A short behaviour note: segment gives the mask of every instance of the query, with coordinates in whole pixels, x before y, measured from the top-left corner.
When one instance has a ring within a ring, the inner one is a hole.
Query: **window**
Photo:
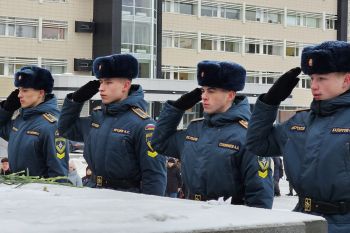
[[[175,2],[174,5],[174,11],[179,13],[182,14],[194,15],[194,8],[193,4],[184,3],[180,2],[179,4],[179,2]]]
[[[37,26],[29,26],[21,25],[17,25],[16,28],[16,37],[20,37],[35,38],[37,37]]]
[[[47,27],[43,27],[42,34],[43,32],[42,38],[45,39],[61,40],[65,39],[65,29],[61,28],[55,28]]]
[[[0,24],[0,35],[5,35],[6,27],[6,25],[4,24]]]
[[[316,28],[320,28],[320,19],[314,18],[306,17],[306,26],[309,27]]]
[[[139,73],[138,77],[143,78],[150,78],[150,61],[146,60],[140,60],[139,63]]]
[[[217,7],[209,6],[202,6],[201,9],[201,14],[202,16],[217,17]]]
[[[9,17],[0,17],[0,35],[7,36],[19,37],[32,38],[37,38],[38,19],[19,18]]]
[[[0,75],[4,75],[4,63],[0,63]]]
[[[230,52],[240,52],[240,49],[239,42],[225,41],[220,41],[220,49],[221,51]]]
[[[42,59],[42,67],[48,70],[53,74],[61,74],[66,73],[67,67],[67,60],[63,59]]]
[[[297,47],[288,47],[287,45],[286,50],[286,56],[299,56],[299,48]]]
[[[215,40],[202,39],[201,42],[201,49],[204,50],[217,50],[217,41]]]
[[[260,52],[260,44],[254,43],[249,43],[247,44],[246,45],[246,51],[244,52],[248,53],[259,54]]]
[[[278,78],[268,77],[262,77],[262,80],[263,84],[273,84],[277,79]]]
[[[66,39],[67,28],[68,26],[68,22],[64,21],[54,21],[44,20],[43,23],[42,34],[42,38],[45,39],[58,40],[62,40]]]
[[[196,68],[192,67],[178,67],[166,66],[162,66],[162,78],[165,79],[172,79],[172,78],[176,80],[195,80],[196,78]]]
[[[162,72],[162,79],[170,79],[170,72]]]
[[[253,21],[258,21],[256,15],[256,10],[246,10],[246,20]]]
[[[322,15],[318,13],[299,12],[291,11],[287,13],[287,25],[290,26],[299,26],[315,28],[320,28],[321,26],[321,21]]]
[[[180,48],[193,49],[194,47],[194,43],[193,39],[189,38],[187,38],[175,37],[174,40],[174,46],[178,48]]]
[[[335,24],[336,26],[336,20],[328,19],[326,19],[326,28],[329,29],[336,29]]]
[[[272,55],[281,55],[281,46],[277,45],[265,44],[263,46],[263,54]]]
[[[171,2],[167,1],[163,1],[162,4],[162,11],[165,12],[170,12],[171,7],[169,6],[171,6]]]
[[[302,83],[301,81],[302,88],[309,89],[311,88],[311,80],[309,79],[301,79]]]
[[[247,76],[246,81],[246,83],[257,83],[258,85],[259,81],[259,76]]]
[[[226,8],[222,8],[221,11],[221,16],[222,18],[233,19],[238,19],[239,21],[240,17],[240,9],[234,9]]]
[[[268,23],[272,23],[281,24],[282,22],[282,14],[272,13],[268,13],[267,16],[267,21]]]

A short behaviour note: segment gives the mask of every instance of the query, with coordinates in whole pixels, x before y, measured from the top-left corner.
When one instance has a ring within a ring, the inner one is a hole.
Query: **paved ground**
[[[289,193],[289,188],[288,181],[285,180],[285,177],[283,177],[280,181],[281,196],[279,197],[275,197],[273,207],[273,209],[280,209],[293,210],[298,201],[298,197],[296,196],[286,196],[287,193]],[[294,193],[295,195],[295,192]]]

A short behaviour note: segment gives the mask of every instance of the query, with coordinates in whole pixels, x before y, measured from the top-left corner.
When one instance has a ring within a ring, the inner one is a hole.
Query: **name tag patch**
[[[334,134],[349,134],[350,132],[350,128],[332,128],[331,133]]]
[[[131,132],[128,130],[123,129],[115,128],[114,127],[113,132],[123,134],[128,134]]]
[[[30,130],[30,131],[25,132],[29,135],[39,136],[41,134],[39,132],[33,131]]]
[[[306,127],[304,126],[296,125],[292,125],[294,126],[291,126],[290,130],[292,131],[299,132],[305,132]]]
[[[101,126],[98,124],[93,122],[92,121],[91,126],[95,128],[99,128]]]
[[[240,146],[239,145],[224,143],[221,142],[217,145],[220,147],[229,149],[233,150],[238,151],[240,150]]]
[[[198,137],[194,137],[194,136],[187,135],[186,138],[187,141],[191,141],[196,142],[198,141]]]

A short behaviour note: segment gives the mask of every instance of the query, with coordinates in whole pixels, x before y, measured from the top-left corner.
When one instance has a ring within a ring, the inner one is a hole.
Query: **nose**
[[[206,100],[207,99],[207,95],[205,91],[203,91],[201,95],[202,100]]]
[[[104,90],[104,86],[103,82],[101,82],[99,88],[99,90],[100,92]]]
[[[317,90],[318,88],[318,84],[316,80],[315,79],[311,79],[311,89],[313,90]]]

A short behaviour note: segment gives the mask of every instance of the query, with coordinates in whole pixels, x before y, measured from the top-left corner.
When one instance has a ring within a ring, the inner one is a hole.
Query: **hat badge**
[[[201,72],[201,77],[203,78],[205,73],[203,72],[205,71]]]
[[[22,78],[21,74],[18,78],[18,80],[21,80]]]
[[[308,64],[311,68],[313,65],[313,59],[311,57],[308,61]]]
[[[102,69],[102,65],[100,63],[98,70],[100,71]]]

